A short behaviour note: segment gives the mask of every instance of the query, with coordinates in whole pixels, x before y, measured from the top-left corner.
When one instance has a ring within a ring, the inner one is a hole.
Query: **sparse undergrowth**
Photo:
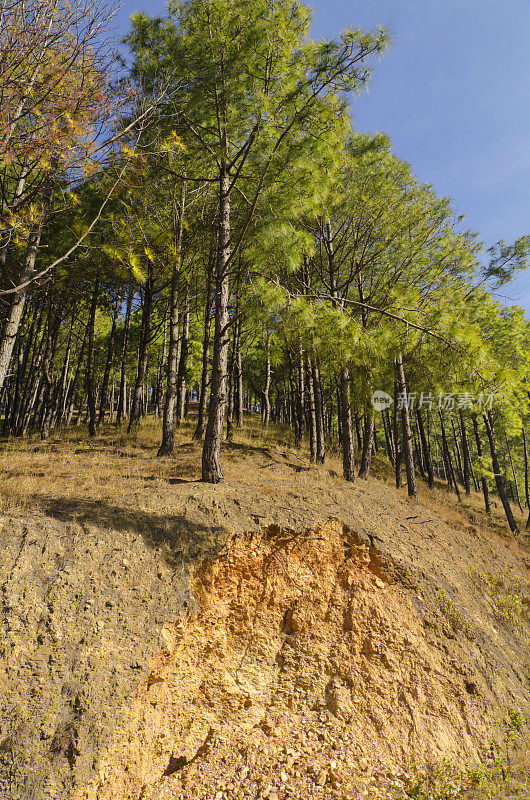
[[[455,607],[449,595],[445,591],[441,590],[438,593],[439,606],[442,612],[449,622],[455,631],[461,631],[470,639],[474,639],[474,633],[465,615]]]
[[[525,588],[522,580],[514,576],[508,576],[497,570],[493,573],[477,566],[470,574],[473,581],[478,588],[486,590],[489,596],[494,615],[499,619],[512,625],[520,624],[525,613],[525,605],[523,601]]]
[[[448,759],[444,759],[423,770],[417,769],[413,763],[411,772],[413,776],[405,792],[405,797],[417,800],[527,800],[530,796],[530,755],[527,750],[528,738],[528,720],[523,715],[510,707],[506,719],[498,723],[498,730],[490,742],[490,755],[486,763],[470,766],[464,772]]]

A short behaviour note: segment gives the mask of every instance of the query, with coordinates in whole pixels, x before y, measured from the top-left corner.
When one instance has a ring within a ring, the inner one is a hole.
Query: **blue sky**
[[[313,0],[313,38],[332,37],[348,25],[370,29],[381,23],[390,29],[394,44],[375,70],[368,93],[353,101],[353,116],[356,129],[366,131],[382,130],[392,138],[395,154],[409,162],[420,179],[432,184],[437,192],[451,197],[456,208],[465,215],[468,226],[477,231],[487,246],[502,238],[509,242],[530,231],[530,0]],[[120,30],[126,32],[129,15],[138,9],[150,14],[164,13],[164,1],[127,0],[119,13]],[[506,290],[505,301],[523,305],[530,316],[530,270]]]

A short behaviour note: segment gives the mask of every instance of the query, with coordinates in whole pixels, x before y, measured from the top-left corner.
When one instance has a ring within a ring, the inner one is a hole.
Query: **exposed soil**
[[[451,501],[411,504],[381,478],[349,485],[339,479],[333,458],[328,469],[309,468],[305,456],[285,446],[246,439],[226,450],[226,482],[216,488],[196,482],[199,446],[185,443],[186,430],[175,459],[155,459],[156,447],[140,439],[125,452],[122,442],[109,439],[79,452],[73,469],[68,442],[60,440],[4,460],[4,473],[11,488],[11,513],[1,517],[0,582],[4,633],[0,651],[0,797],[5,798],[77,798],[85,800],[156,800],[184,798],[371,798],[399,796],[407,780],[412,755],[420,765],[448,757],[462,764],[480,760],[489,747],[491,732],[510,707],[530,714],[528,587],[530,555],[525,544],[469,520],[480,518],[473,505],[458,511]],[[479,568],[483,576],[498,575],[519,602],[514,613],[499,606],[491,584],[476,577]],[[124,471],[121,487],[98,480],[104,468],[111,475],[120,464]],[[90,476],[80,493],[78,475]],[[32,474],[43,469],[46,485]]]

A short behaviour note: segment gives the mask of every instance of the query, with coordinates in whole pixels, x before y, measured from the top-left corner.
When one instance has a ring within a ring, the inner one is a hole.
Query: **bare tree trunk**
[[[182,332],[177,382],[177,398],[176,421],[178,426],[185,417],[186,405],[186,388],[187,366],[189,350],[189,325],[190,321],[189,300],[189,284],[187,285],[184,306],[184,313],[182,327]]]
[[[24,362],[24,350],[21,339],[18,343],[17,367],[15,387],[13,401],[9,415],[6,410],[4,425],[4,435],[14,431],[15,422],[20,408]]]
[[[139,423],[141,412],[141,400],[145,378],[147,373],[147,369],[149,354],[149,348],[151,336],[151,326],[154,296],[154,283],[151,273],[146,280],[144,291],[144,298],[142,316],[142,331],[138,359],[137,374],[134,389],[128,428],[128,434]]]
[[[316,359],[311,358],[311,368],[313,379],[314,401],[314,405],[316,420],[316,462],[320,464],[325,464],[325,454],[326,456],[325,445],[324,420],[320,370]]]
[[[271,410],[269,393],[270,389],[271,379],[270,341],[270,333],[267,331],[266,340],[266,365],[265,384],[262,393],[263,400],[262,417],[263,426],[267,427],[270,421]]]
[[[89,317],[88,340],[87,366],[86,377],[86,389],[88,400],[89,428],[89,434],[91,437],[95,436],[97,431],[96,422],[96,399],[94,381],[94,376],[95,366],[94,361],[95,357],[94,352],[94,330],[95,320],[99,290],[99,282],[96,280],[94,287],[90,309]]]
[[[317,422],[315,406],[314,383],[310,360],[308,357],[307,362],[308,394],[307,396],[308,404],[309,438],[310,448],[310,459],[311,463],[316,463],[317,447]]]
[[[75,357],[77,362],[75,371],[69,382],[68,390],[65,401],[65,423],[67,427],[70,426],[74,414],[77,386],[81,372],[85,352],[88,333],[88,324],[84,330],[83,336],[79,350]]]
[[[530,510],[529,469],[529,465],[527,445],[526,435],[524,425],[522,428],[523,445],[524,449],[525,478],[525,490],[526,504],[529,514],[526,525],[526,531],[530,530]]]
[[[216,271],[215,298],[215,323],[210,400],[208,412],[208,419],[202,454],[202,481],[210,483],[219,483],[224,479],[220,460],[227,395],[227,385],[228,337],[230,278],[228,269],[230,254],[230,181],[227,166],[223,164],[220,173],[219,200],[219,238]]]
[[[212,275],[211,258],[208,268],[206,299],[204,315],[203,347],[202,354],[202,367],[197,426],[193,435],[193,440],[201,440],[204,434],[206,423],[207,400],[209,381],[209,371],[211,328],[212,310],[212,295],[211,291]]]
[[[180,271],[176,262],[173,268],[171,285],[170,302],[169,341],[167,369],[167,386],[164,406],[162,432],[162,441],[157,454],[159,457],[172,455],[174,445],[174,437],[176,413],[177,391],[177,371],[179,328],[179,283]]]
[[[407,389],[403,365],[402,356],[400,352],[395,362],[396,368],[396,375],[399,388],[399,392],[403,400],[401,412],[403,437],[403,452],[407,477],[408,495],[416,501],[418,497],[414,465],[412,434],[407,397]]]
[[[124,323],[124,332],[121,356],[121,366],[120,381],[118,405],[116,417],[116,426],[120,426],[122,418],[127,411],[126,402],[126,384],[127,354],[131,320],[132,306],[134,291],[131,286],[128,292],[125,318]]]
[[[236,323],[235,342],[235,385],[236,389],[235,398],[235,420],[237,427],[241,428],[244,424],[243,391],[242,349],[241,346],[241,319],[239,306],[237,310],[238,315],[238,319]]]
[[[8,313],[3,329],[0,344],[0,393],[3,388],[23,313],[28,287],[24,287],[13,293]],[[17,285],[21,285],[30,280],[34,276],[36,258],[42,231],[42,224],[34,225],[30,235],[23,266],[17,278]]]
[[[340,411],[341,431],[343,462],[343,476],[346,481],[350,482],[354,482],[355,474],[354,438],[351,406],[350,385],[350,377],[348,368],[342,368],[340,375]]]
[[[296,414],[298,422],[298,436],[295,442],[295,446],[299,448],[301,447],[304,434],[305,424],[305,415],[304,411],[305,405],[305,382],[304,361],[304,357],[302,349],[299,349],[298,372],[296,402]]]
[[[68,376],[70,365],[73,333],[74,327],[77,317],[76,313],[77,307],[75,303],[71,315],[71,319],[63,366],[59,383],[59,387],[55,417],[58,427],[62,422],[65,414],[68,382]]]
[[[365,416],[365,423],[364,430],[362,451],[358,477],[363,479],[367,479],[369,474],[371,464],[372,452],[374,444],[374,410],[371,405],[367,410]]]
[[[399,386],[397,378],[395,378],[394,385],[393,423],[395,454],[395,480],[396,488],[401,488],[402,484],[402,478],[401,465],[403,454],[403,450],[399,433],[398,408],[398,404]]]
[[[471,459],[469,446],[463,413],[460,408],[459,414],[461,433],[463,460],[463,475],[465,491],[467,495],[470,495],[471,489],[471,485],[470,481],[471,475]]]
[[[49,309],[46,333],[46,342],[42,364],[42,373],[36,396],[35,409],[31,425],[33,430],[41,427],[41,433],[46,439],[46,432],[42,427],[46,409],[46,404],[50,399],[50,395],[52,383],[52,369],[53,361],[60,322],[60,317],[55,311],[53,307],[52,297],[50,292],[50,298]]]
[[[455,458],[458,470],[458,474],[461,484],[466,488],[464,476],[464,472],[462,463],[462,459],[458,442],[458,438],[453,417],[452,414],[450,415],[454,441],[455,446],[454,451]]]
[[[507,436],[505,433],[505,437],[507,448],[514,484],[516,495],[517,502],[520,509],[521,513],[523,513],[523,509],[521,503],[518,483],[511,451]]]
[[[163,381],[167,359],[167,308],[164,313],[163,336],[163,341],[162,354],[159,360],[157,372],[155,394],[155,412],[157,416],[161,415],[162,400],[163,394]]]
[[[121,292],[118,292],[113,313],[105,368],[101,390],[100,409],[99,407],[98,425],[103,424],[108,402],[108,388],[113,357],[118,316],[122,298]]]
[[[519,530],[516,522],[506,493],[505,482],[499,464],[496,446],[493,418],[490,410],[482,415],[483,416],[489,443],[493,470],[498,493],[502,503],[510,529],[514,533],[518,533]]]
[[[49,438],[56,409],[56,405],[58,398],[58,385],[53,382],[53,367],[57,346],[61,321],[60,311],[56,310],[53,324],[52,345],[51,357],[44,367],[43,379],[45,384],[45,389],[43,397],[43,404],[41,424],[41,439],[45,439]]]
[[[415,452],[415,462],[420,472],[421,478],[426,481],[426,475],[424,467],[423,452],[421,438],[418,433],[417,429],[415,430],[411,422],[412,435],[414,454]]]
[[[233,329],[233,335],[232,350],[230,359],[229,374],[228,403],[227,423],[226,440],[231,443],[233,439],[234,417],[235,387],[235,363],[236,327],[234,324]]]
[[[461,496],[454,470],[447,438],[446,433],[443,415],[441,411],[439,413],[441,426],[443,451],[445,455],[446,469],[448,477],[452,483],[459,501],[461,500]]]
[[[390,419],[387,411],[382,410],[381,414],[382,416],[385,439],[387,454],[390,462],[392,466],[395,466],[395,453],[394,451],[392,435],[390,427]]]
[[[418,423],[418,429],[422,445],[423,459],[425,468],[428,478],[428,484],[429,488],[432,488],[434,483],[434,474],[430,451],[425,431],[423,419],[420,409],[416,408],[416,415]]]

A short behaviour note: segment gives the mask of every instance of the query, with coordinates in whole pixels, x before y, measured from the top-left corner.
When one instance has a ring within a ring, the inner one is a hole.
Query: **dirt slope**
[[[161,800],[165,798],[347,798],[394,797],[404,783],[412,754],[422,764],[448,756],[464,763],[480,759],[489,745],[492,727],[511,707],[530,714],[528,597],[529,553],[524,544],[474,524],[451,505],[413,505],[381,479],[347,486],[332,469],[308,468],[304,456],[283,446],[246,441],[227,450],[226,483],[215,488],[196,482],[197,446],[182,443],[175,459],[158,460],[142,440],[125,453],[122,442],[110,439],[78,453],[71,467],[68,443],[58,440],[4,461],[4,485],[10,485],[11,513],[1,517],[0,580],[3,622],[0,670],[0,797],[5,798],[83,798],[87,800]],[[113,474],[128,465],[119,487],[99,479],[104,469]],[[47,487],[33,478],[47,464]],[[90,476],[80,492],[79,475]]]

